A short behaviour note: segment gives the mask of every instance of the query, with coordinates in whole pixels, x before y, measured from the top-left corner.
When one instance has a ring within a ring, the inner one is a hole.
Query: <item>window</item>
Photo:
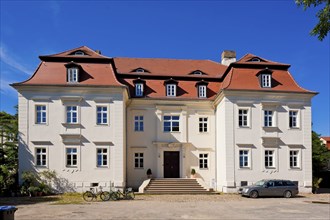
[[[298,128],[298,111],[289,111],[289,127],[292,128]]]
[[[272,150],[265,150],[265,167],[268,168],[270,167],[271,168],[275,167],[274,166],[274,151]]]
[[[68,82],[78,82],[78,68],[68,68],[68,75],[67,79],[68,77]]]
[[[202,169],[207,169],[208,167],[208,154],[199,154],[199,168]]]
[[[46,148],[36,148],[36,152],[35,150],[36,156],[36,166],[47,166],[47,159]]]
[[[289,155],[290,159],[289,157],[290,161],[290,168],[299,168],[299,162],[298,158],[299,152],[298,150],[290,150],[290,157]]]
[[[144,72],[146,71],[142,68],[139,68],[134,71],[136,72]]]
[[[67,117],[66,120],[67,118],[66,122],[69,123],[78,123],[78,107],[76,106],[67,106],[66,109],[66,115]]]
[[[206,93],[207,89],[206,85],[199,85],[198,88],[198,93],[200,98],[206,98]]]
[[[134,131],[143,131],[144,129],[144,116],[134,116]]]
[[[201,133],[208,132],[208,118],[206,117],[201,117],[203,118],[199,118],[199,132]]]
[[[240,168],[245,168],[249,167],[249,150],[239,150],[239,158]]]
[[[193,74],[196,75],[203,75],[203,73],[201,71],[197,70],[198,71],[194,71]]]
[[[100,125],[108,124],[108,108],[105,106],[97,106],[97,124]]]
[[[36,124],[46,124],[46,115],[47,117],[46,106],[44,105],[37,105],[36,108]]]
[[[97,148],[97,167],[107,167],[108,165],[108,158],[107,149],[105,148]]]
[[[86,54],[82,51],[77,51],[73,54],[75,55],[79,55],[82,56]]]
[[[239,109],[239,117],[238,121],[239,123],[239,127],[246,127],[250,126],[248,124],[248,109]]]
[[[137,168],[143,168],[144,166],[144,154],[142,153],[134,153],[134,167]]]
[[[143,96],[143,84],[141,83],[136,83],[135,86],[135,95],[141,97],[139,96]]]
[[[66,166],[71,167],[76,167],[77,165],[77,148],[66,148]]]
[[[179,131],[179,122],[180,116],[164,116],[163,121],[164,119],[164,132],[172,132]]]
[[[261,77],[261,86],[264,88],[270,88],[271,86],[271,74],[262,74]]]
[[[176,85],[174,84],[167,84],[166,87],[166,95],[169,96],[176,96]]]
[[[264,127],[272,127],[273,125],[273,111],[269,110],[265,110],[264,113]]]

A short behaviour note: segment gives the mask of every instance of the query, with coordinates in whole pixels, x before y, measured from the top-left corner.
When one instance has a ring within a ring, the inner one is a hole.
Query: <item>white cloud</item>
[[[3,45],[1,46],[0,47],[0,60],[4,63],[11,67],[24,73],[30,76],[33,71],[30,70],[16,60],[18,59],[13,57],[16,57],[8,53],[6,49],[5,49]]]
[[[3,95],[8,95],[16,97],[17,95],[16,90],[8,84],[10,84],[13,83],[2,79],[1,78],[0,87],[0,94]]]

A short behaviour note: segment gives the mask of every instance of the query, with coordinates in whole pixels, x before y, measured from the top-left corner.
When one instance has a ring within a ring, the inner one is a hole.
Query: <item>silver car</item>
[[[241,187],[238,191],[242,196],[247,196],[251,198],[256,198],[260,196],[284,196],[285,198],[289,198],[299,194],[298,187],[296,184],[289,180],[284,180],[270,179],[268,180],[261,180],[255,183],[254,185]]]

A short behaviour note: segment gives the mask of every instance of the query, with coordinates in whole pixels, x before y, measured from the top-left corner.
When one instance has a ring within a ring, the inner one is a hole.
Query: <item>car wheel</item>
[[[287,198],[291,198],[292,196],[292,192],[288,190],[284,192],[284,197]]]
[[[258,196],[258,192],[254,190],[252,191],[251,191],[249,195],[251,199],[252,198],[257,198]]]

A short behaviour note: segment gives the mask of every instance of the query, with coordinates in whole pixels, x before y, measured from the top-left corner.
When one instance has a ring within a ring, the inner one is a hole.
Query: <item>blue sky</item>
[[[164,58],[193,59],[208,59],[220,62],[220,55],[223,50],[236,50],[238,59],[247,53],[251,53],[270,60],[291,64],[290,72],[298,83],[304,88],[321,93],[313,98],[313,129],[323,135],[330,135],[329,120],[330,109],[329,70],[329,35],[322,43],[315,37],[310,36],[309,32],[317,22],[316,14],[317,9],[312,8],[305,11],[295,5],[294,0],[272,1],[234,1],[102,1],[29,1],[1,0],[1,27],[1,43],[0,52],[1,60],[0,109],[12,113],[16,112],[14,107],[17,103],[17,92],[7,84],[26,80],[33,72],[39,63],[38,56],[56,53],[84,45],[94,49],[100,49],[104,55],[112,57],[141,57]]]

